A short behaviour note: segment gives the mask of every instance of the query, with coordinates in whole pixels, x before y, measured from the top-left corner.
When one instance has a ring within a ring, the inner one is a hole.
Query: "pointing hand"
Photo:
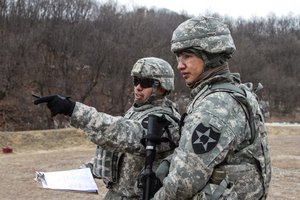
[[[62,114],[70,116],[72,115],[75,106],[75,102],[71,100],[70,101],[70,97],[66,97],[58,95],[52,95],[50,96],[40,97],[34,101],[34,104],[37,105],[43,103],[47,103],[47,107],[50,109],[52,118],[58,114]]]

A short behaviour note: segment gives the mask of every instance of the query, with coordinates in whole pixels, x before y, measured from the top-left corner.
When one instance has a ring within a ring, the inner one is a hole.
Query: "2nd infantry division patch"
[[[220,133],[219,132],[215,132],[211,127],[205,127],[201,122],[195,129],[193,132],[192,137],[192,145],[195,153],[198,154],[202,154],[208,152],[214,148],[217,144],[220,137]]]

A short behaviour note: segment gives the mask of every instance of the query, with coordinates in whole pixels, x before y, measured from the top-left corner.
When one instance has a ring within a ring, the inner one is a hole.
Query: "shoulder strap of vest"
[[[233,84],[227,82],[225,83],[220,83],[214,84],[211,86],[211,90],[218,90],[225,91],[233,93],[234,92],[238,93],[244,96],[246,96],[246,92],[244,90]]]
[[[254,115],[251,107],[248,100],[247,99],[247,91],[231,83],[219,83],[212,85],[210,89],[211,91],[206,96],[217,91],[228,92],[232,94],[231,96],[240,104],[241,104],[242,108],[244,111],[246,115],[246,117],[249,122],[250,129],[251,133],[251,137],[250,142],[253,143],[256,135],[255,132],[255,124],[254,120],[255,116]],[[238,94],[240,95],[235,95]]]
[[[150,114],[155,114],[157,113],[166,115],[170,118],[174,120],[177,124],[179,123],[180,119],[176,117],[173,113],[174,111],[173,112],[172,108],[168,108],[171,110],[162,109],[161,107],[155,107],[151,109],[151,111],[146,113],[145,116],[145,117],[149,115]]]

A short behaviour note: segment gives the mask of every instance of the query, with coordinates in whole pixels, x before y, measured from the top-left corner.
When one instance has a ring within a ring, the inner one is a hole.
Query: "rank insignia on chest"
[[[208,152],[214,148],[217,144],[220,137],[220,133],[216,132],[210,127],[205,127],[201,122],[195,129],[193,132],[192,137],[192,145],[193,149],[196,154],[202,154]]]

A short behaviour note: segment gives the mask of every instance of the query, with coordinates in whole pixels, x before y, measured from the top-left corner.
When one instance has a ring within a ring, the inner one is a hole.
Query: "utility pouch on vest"
[[[240,179],[246,174],[246,175],[250,175],[249,174],[253,176],[258,173],[255,165],[245,164],[240,164],[238,165],[228,165],[220,166],[219,170],[224,172],[229,179],[229,181],[234,182]]]
[[[210,182],[214,184],[218,184],[217,185],[219,184],[225,179],[226,175],[225,171],[219,168],[215,168],[210,179]]]
[[[246,164],[242,164],[240,165],[226,165],[215,168],[210,179],[209,183],[199,192],[193,197],[193,200],[204,200],[202,199],[206,200],[231,199],[237,199],[237,194],[234,190],[236,180],[243,179],[243,178],[246,174],[250,175],[255,176],[255,172],[257,175],[257,170],[255,166]]]
[[[109,168],[111,170],[105,170],[103,171],[104,175],[103,180],[106,185],[107,188],[111,188],[113,183],[116,183],[118,181],[119,169],[119,162],[123,154],[124,153],[114,152],[109,156],[111,157],[106,164]]]
[[[120,160],[122,157],[123,153],[115,152],[111,152],[101,148],[102,147],[97,147],[97,155],[94,161],[93,166],[93,173],[96,177],[101,178],[102,178],[108,189],[109,188],[113,185],[112,184],[118,181],[119,168],[119,164]]]
[[[229,182],[228,182],[227,178],[225,178],[218,184],[208,183],[205,187],[192,198],[192,200],[238,200],[236,192],[233,191],[234,186],[235,185]]]
[[[220,200],[218,199],[226,200],[224,199],[232,200],[236,200],[237,198],[237,194],[233,190],[234,187],[234,183],[229,180],[227,174],[225,170],[219,167],[215,168],[210,179],[210,180],[205,187],[192,198],[192,200]]]

